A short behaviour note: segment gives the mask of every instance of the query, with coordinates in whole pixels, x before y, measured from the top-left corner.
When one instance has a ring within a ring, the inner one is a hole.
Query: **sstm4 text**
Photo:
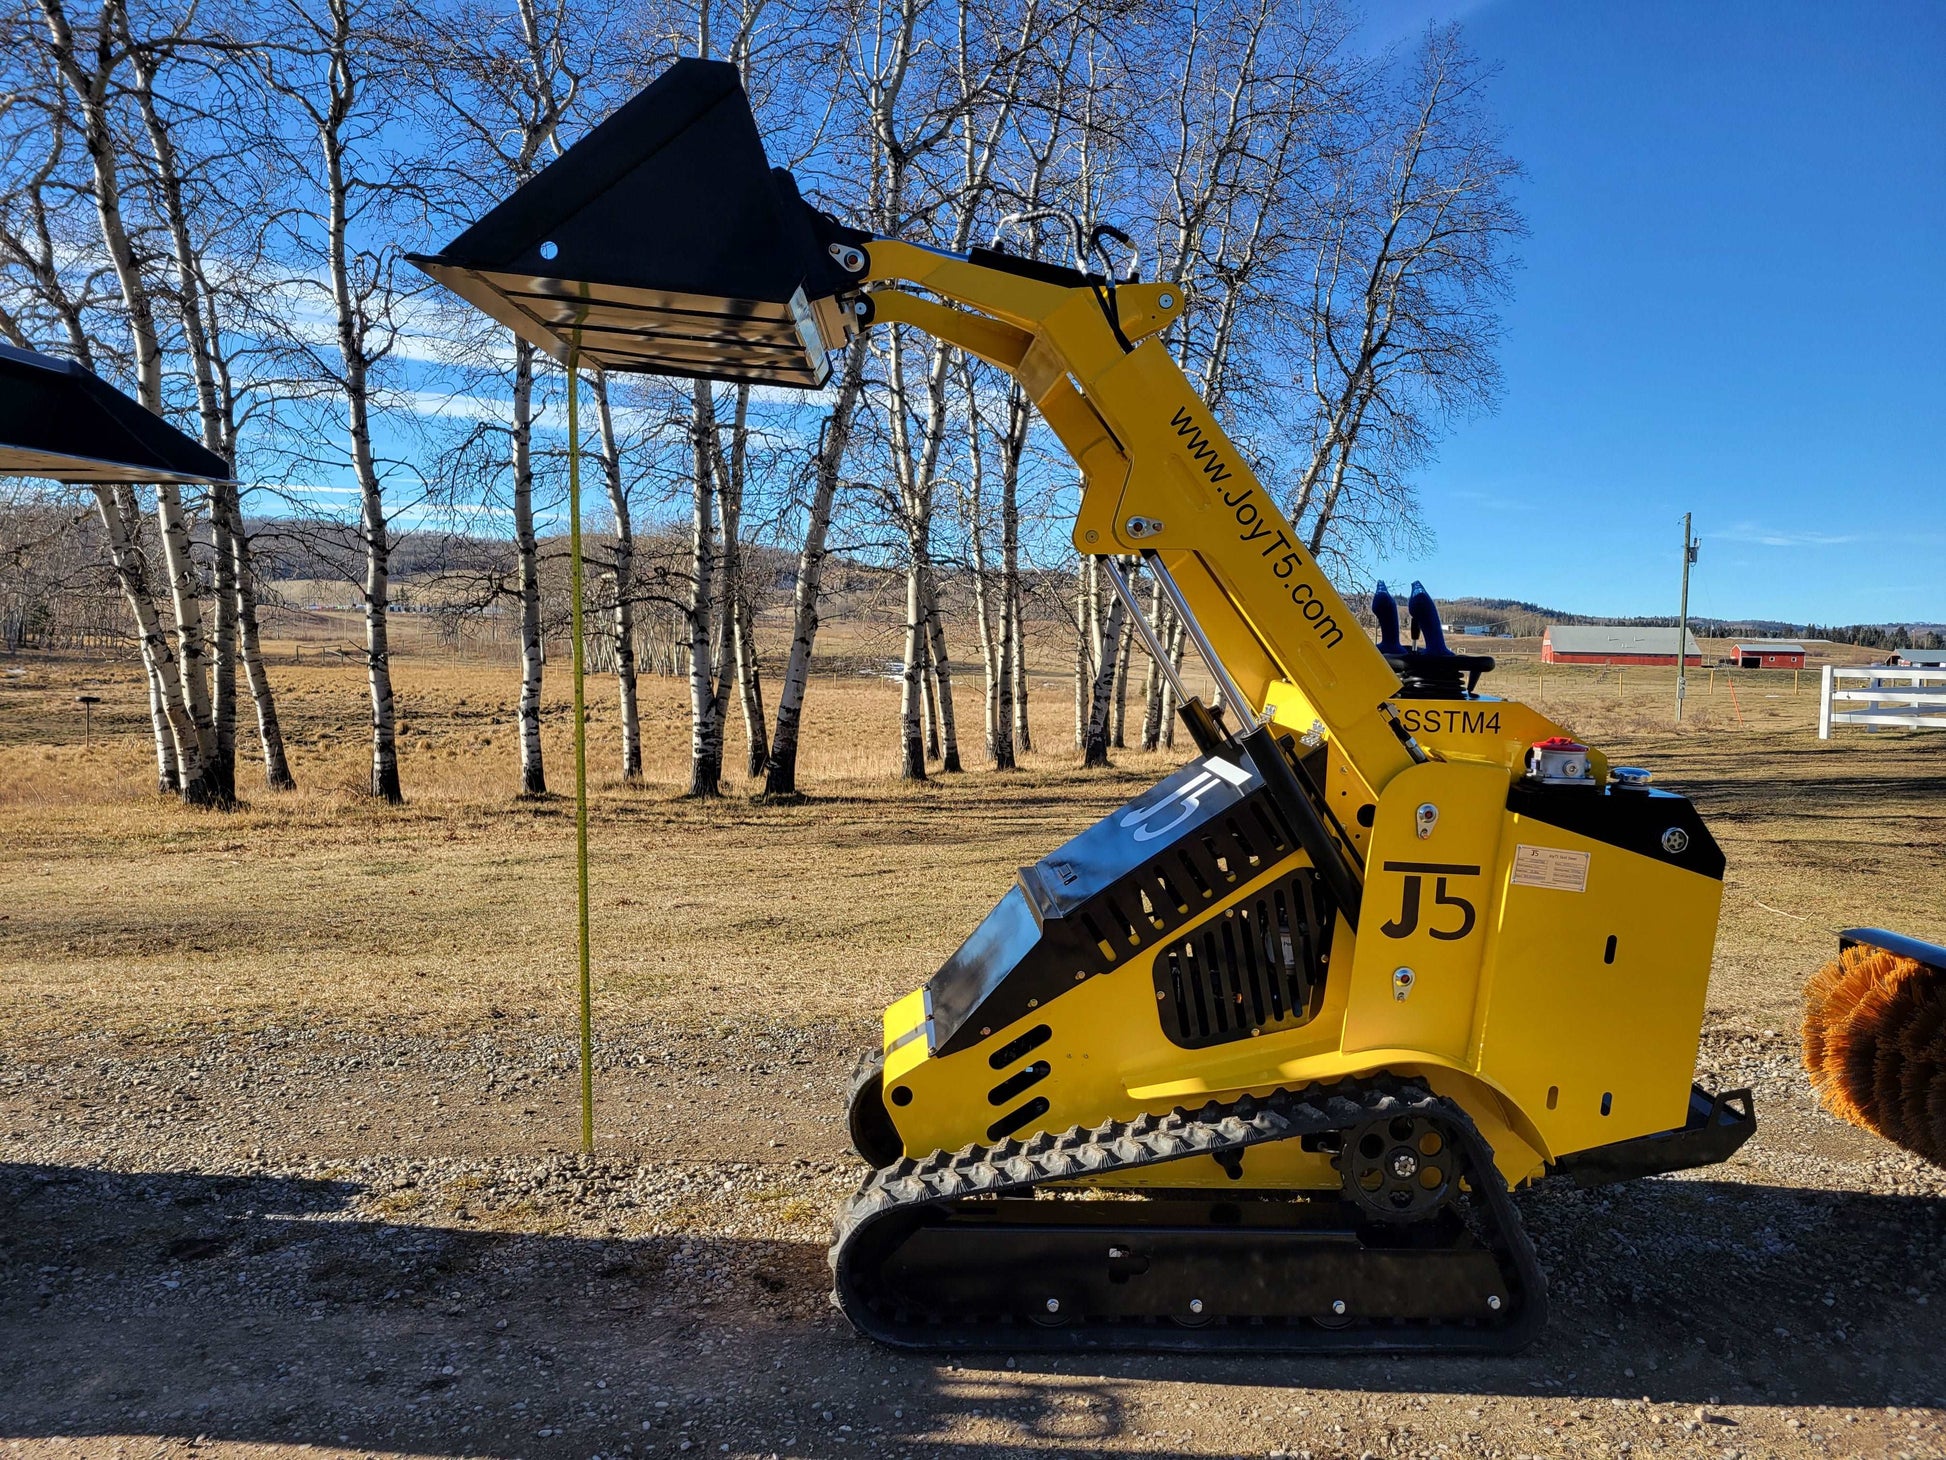
[[[1402,705],[1398,711],[1400,722],[1408,734],[1465,734],[1469,735],[1498,734],[1500,729],[1500,715],[1497,709],[1471,709]]]

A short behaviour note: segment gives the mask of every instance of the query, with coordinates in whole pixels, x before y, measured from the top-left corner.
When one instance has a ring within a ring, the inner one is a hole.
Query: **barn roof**
[[[1762,639],[1746,639],[1737,641],[1735,646],[1739,653],[1747,652],[1760,653],[1806,653],[1803,644],[1793,641]]]
[[[1661,656],[1675,657],[1679,630],[1673,627],[1632,627],[1589,625],[1550,625],[1545,635],[1556,653]],[[1686,636],[1686,655],[1699,655],[1702,649],[1691,631]]]
[[[1896,657],[1900,662],[1910,665],[1925,666],[1946,666],[1946,649],[1917,649],[1910,648],[1897,650]]]

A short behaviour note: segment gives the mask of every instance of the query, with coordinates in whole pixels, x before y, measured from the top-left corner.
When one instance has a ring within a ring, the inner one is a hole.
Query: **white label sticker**
[[[1517,843],[1512,869],[1511,881],[1515,884],[1580,893],[1586,890],[1590,853]]]
[[[1219,756],[1211,756],[1204,763],[1206,769],[1239,788],[1248,784],[1251,778],[1249,773]]]

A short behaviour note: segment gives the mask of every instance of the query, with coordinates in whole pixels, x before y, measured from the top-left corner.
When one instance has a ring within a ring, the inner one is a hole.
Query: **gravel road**
[[[574,1155],[576,1075],[571,1044],[529,1024],[501,1020],[480,1031],[214,1030],[143,1041],[77,1032],[0,1043],[0,1455],[131,1456],[853,1457],[1102,1454],[1380,1460],[1443,1456],[1946,1456],[1946,1175],[1813,1109],[1787,1033],[1710,1034],[1703,1055],[1708,1080],[1756,1087],[1761,1133],[1729,1167],[1588,1193],[1543,1186],[1518,1198],[1553,1286],[1553,1320],[1539,1345],[1505,1360],[1269,1360],[896,1355],[855,1339],[826,1303],[828,1217],[859,1178],[841,1132],[844,1083],[866,1027],[756,1023],[688,1029],[607,1029],[599,1058],[600,1155]]]

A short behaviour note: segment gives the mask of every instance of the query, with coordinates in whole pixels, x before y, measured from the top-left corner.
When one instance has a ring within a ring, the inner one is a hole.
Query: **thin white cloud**
[[[421,389],[404,392],[404,400],[413,414],[424,417],[474,421],[505,427],[511,426],[512,401],[470,394]]]
[[[1356,34],[1356,40],[1368,49],[1379,50],[1394,43],[1416,40],[1431,25],[1442,25],[1462,21],[1470,15],[1492,4],[1494,0],[1375,0],[1367,9],[1362,25]]]
[[[514,511],[511,507],[489,503],[424,504],[405,507],[392,514],[390,520],[395,521],[407,517],[444,520],[479,515],[511,517]],[[536,513],[537,520],[547,514]]]
[[[333,486],[289,484],[270,482],[242,484],[240,490],[244,492],[259,490],[290,496],[336,496],[355,497],[360,495],[360,488],[352,486]]]
[[[1713,534],[1720,539],[1776,548],[1808,548],[1838,546],[1857,543],[1867,540],[1863,534],[1845,534],[1776,528],[1754,523],[1741,523]]]

